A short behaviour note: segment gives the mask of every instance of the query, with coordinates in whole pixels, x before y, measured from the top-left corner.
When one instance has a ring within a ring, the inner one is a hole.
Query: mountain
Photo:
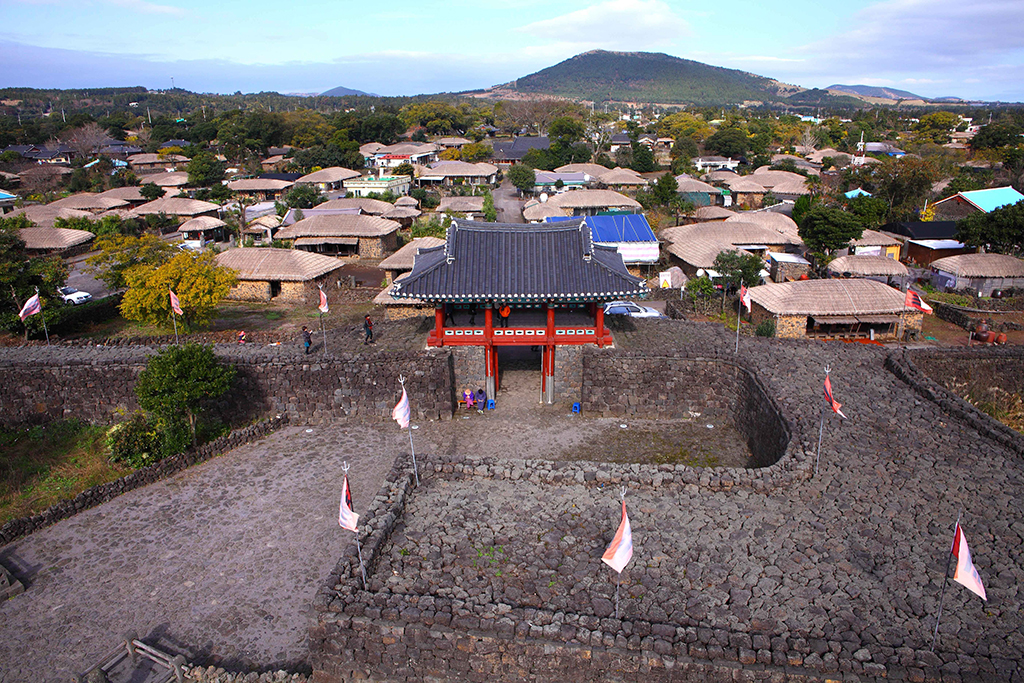
[[[792,95],[784,100],[789,104],[796,106],[835,107],[856,108],[862,107],[866,104],[864,100],[854,96],[839,94],[841,91],[832,92],[815,88],[799,92]]]
[[[842,92],[866,97],[881,98],[895,100],[929,100],[927,98],[902,90],[884,87],[861,85],[845,85],[838,84],[829,86],[826,90]]]
[[[354,96],[368,96],[371,94],[360,91],[351,89],[345,87],[339,86],[324,92],[319,95],[324,96],[335,97]]]
[[[591,51],[576,56],[510,83],[491,89],[499,95],[502,91],[523,94],[550,95],[598,102],[617,101],[674,104],[718,105],[757,101],[777,101],[803,88],[787,85],[771,79],[742,71],[713,66],[660,53]]]

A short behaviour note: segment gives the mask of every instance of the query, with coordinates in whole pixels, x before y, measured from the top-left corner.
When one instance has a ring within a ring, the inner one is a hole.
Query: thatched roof
[[[381,216],[384,218],[394,220],[413,218],[419,217],[423,213],[414,207],[404,206],[397,206]]]
[[[87,231],[72,229],[64,229],[40,227],[24,228],[19,230],[20,237],[25,243],[28,250],[63,250],[79,245],[94,239],[94,234]]]
[[[381,237],[396,231],[401,227],[399,223],[374,216],[346,214],[327,214],[308,217],[282,229],[276,234],[276,239],[291,239],[315,237]]]
[[[143,176],[139,179],[142,184],[147,184],[151,183],[163,188],[172,187],[182,187],[188,185],[188,173],[183,171],[175,171]]]
[[[558,173],[583,173],[596,179],[611,170],[599,164],[585,163],[575,163],[562,166],[553,170]]]
[[[396,199],[394,206],[399,207],[408,207],[417,208],[419,207],[419,203],[416,199],[408,195],[404,195]]]
[[[412,272],[407,272],[402,274],[384,290],[374,297],[373,302],[376,305],[389,306],[409,306],[424,305],[428,302],[414,298],[409,298],[395,299],[392,295],[394,289],[399,281],[407,278]]]
[[[725,219],[730,222],[741,222],[756,225],[773,230],[799,241],[798,227],[792,219],[784,214],[770,211],[751,211],[738,213]]]
[[[736,250],[743,245],[757,245],[783,247],[800,245],[800,241],[775,230],[748,223],[729,220],[723,221],[707,222],[669,228],[660,232],[660,237],[669,243],[667,251],[696,268],[712,268],[716,257],[719,253]]]
[[[964,277],[978,277],[1001,278],[1024,277],[1024,261],[1012,256],[1006,255],[985,253],[987,254],[963,254],[937,259],[930,264],[933,269]]]
[[[457,146],[462,146],[473,143],[468,139],[460,137],[443,137],[433,141],[437,144],[448,147]]]
[[[850,255],[836,258],[828,264],[828,271],[834,275],[838,276],[848,273],[856,277],[877,276],[908,276],[908,269],[902,263],[891,258],[879,255]]]
[[[268,214],[247,222],[250,227],[254,226],[258,227],[271,228],[271,229],[279,227],[282,221],[282,217],[278,216],[275,214]]]
[[[344,263],[334,258],[301,250],[269,248],[235,248],[222,252],[216,256],[218,264],[236,271],[239,280],[256,281],[309,281],[343,267]]]
[[[266,192],[276,192],[284,190],[291,187],[294,183],[284,180],[265,178],[253,178],[247,179],[237,180],[227,183],[228,188],[233,191]]]
[[[787,181],[805,183],[805,177],[799,174],[786,171],[772,170],[766,166],[761,166],[748,177],[768,189],[774,190],[775,187]]]
[[[703,176],[705,180],[710,181],[729,182],[727,181],[741,177],[734,171],[722,169],[708,173]]]
[[[220,207],[214,203],[178,197],[164,197],[142,205],[136,208],[133,212],[139,215],[146,215],[163,213],[167,215],[190,216],[219,211]]]
[[[152,153],[140,153],[128,157],[127,160],[130,165],[146,165],[160,163],[186,163],[190,161],[188,157],[176,154],[168,154],[164,155]]]
[[[449,212],[450,213],[479,213],[483,212],[484,197],[480,196],[469,196],[467,197],[448,197],[442,198],[436,210],[439,213]]]
[[[550,201],[543,203],[535,199],[530,199],[524,206],[522,211],[524,218],[528,221],[542,221],[546,218],[551,217],[564,217],[571,214],[571,212],[554,205]]]
[[[813,163],[822,163],[825,157],[831,157],[834,159],[840,156],[850,157],[848,153],[841,152],[833,148],[827,148],[825,149],[811,152],[806,155],[806,158]]]
[[[684,174],[676,177],[677,183],[677,191],[680,193],[702,193],[718,195],[722,193],[720,189],[709,184],[693,178]]]
[[[486,163],[469,163],[461,161],[441,161],[428,166],[421,167],[421,175],[427,177],[484,177],[496,174],[498,170],[496,166]]]
[[[627,209],[638,209],[642,207],[637,201],[619,193],[609,190],[582,189],[561,193],[549,199],[547,203],[563,209],[599,209],[604,208]]]
[[[724,219],[728,220],[729,218],[737,215],[735,212],[720,206],[701,206],[695,210],[693,216],[702,221],[710,221],[718,219]]]
[[[209,216],[199,216],[182,223],[178,228],[178,232],[203,231],[225,226],[227,224],[218,218]]]
[[[739,176],[734,178],[728,179],[723,181],[732,192],[745,193],[766,193],[767,189],[755,180],[748,177]]]
[[[851,242],[851,246],[858,247],[881,246],[881,247],[898,246],[902,244],[897,240],[880,232],[872,230],[864,230],[861,238]]]
[[[359,172],[354,170],[341,167],[329,167],[311,173],[298,178],[294,183],[299,184],[336,183],[362,176]]]
[[[904,294],[883,283],[866,279],[828,279],[766,284],[749,289],[751,300],[776,315],[838,316],[882,314],[899,314],[906,310]]]
[[[358,208],[363,214],[380,215],[389,211],[393,208],[393,205],[387,202],[370,198],[357,197],[355,198],[346,198],[330,200],[314,207],[321,210],[330,209]]]
[[[126,202],[142,203],[150,201],[141,195],[141,186],[127,186],[125,187],[115,188],[99,193],[99,197],[108,197]]]
[[[68,197],[51,202],[49,206],[59,207],[86,211],[101,210],[107,210],[124,207],[128,206],[128,202],[108,196],[103,196],[93,193],[85,193],[73,194]]]
[[[385,270],[412,270],[416,254],[419,250],[439,246],[445,244],[445,240],[441,238],[427,236],[414,239],[396,252],[381,262],[378,267]]]
[[[777,183],[771,190],[775,195],[805,195],[810,194],[810,190],[806,187],[806,181],[802,176],[797,179],[786,179]]]
[[[647,186],[649,182],[633,170],[620,168],[614,168],[599,176],[598,180],[605,185],[642,186]]]
[[[55,220],[59,218],[80,218],[95,219],[96,217],[91,212],[50,205],[31,205],[16,210],[6,215],[11,216],[24,215],[39,228],[53,228]]]

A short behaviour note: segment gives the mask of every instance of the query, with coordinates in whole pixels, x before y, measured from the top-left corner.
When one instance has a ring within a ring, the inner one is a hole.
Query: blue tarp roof
[[[17,199],[17,196],[3,191],[0,191],[0,200],[4,200]]]
[[[862,197],[872,197],[872,194],[865,191],[861,188],[857,188],[857,189],[849,191],[844,194],[845,197],[850,199]]]
[[[1015,204],[1024,200],[1024,196],[1012,187],[1008,187],[984,189],[980,190],[961,192],[960,195],[969,201],[983,211],[987,213],[1004,206]]]
[[[616,215],[587,216],[585,222],[591,229],[593,241],[597,243],[642,242],[657,242],[656,237],[646,218],[643,214],[620,214]],[[552,217],[547,219],[547,222],[556,222],[575,219],[567,217]]]

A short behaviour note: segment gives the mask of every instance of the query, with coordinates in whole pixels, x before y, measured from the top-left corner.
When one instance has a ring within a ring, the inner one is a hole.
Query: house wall
[[[231,300],[263,302],[269,302],[271,299],[271,286],[269,281],[239,281],[228,293],[227,298]]]
[[[805,264],[772,260],[771,279],[777,283],[785,282],[788,280],[798,280],[801,276],[809,273],[811,269],[810,264]]]
[[[954,274],[938,271],[932,274],[932,284],[942,289],[958,289],[968,288],[975,292],[980,292],[981,296],[988,297],[994,290],[1024,287],[1024,278],[1003,278],[969,277],[961,276],[957,279]]]
[[[966,247],[959,249],[952,249],[934,250],[908,241],[906,248],[906,256],[909,261],[922,265],[927,265],[938,259],[950,256],[971,253],[975,253],[977,250]]]
[[[806,336],[808,316],[804,315],[776,315],[756,302],[752,302],[751,322],[756,326],[767,320],[775,320],[777,338],[801,339]],[[887,335],[876,334],[875,339],[881,341],[893,341],[906,338],[908,334],[912,337],[920,336],[923,323],[923,312],[910,309],[899,314],[900,322],[895,325],[893,334]]]
[[[935,213],[933,221],[942,221],[959,220],[978,211],[976,207],[956,195],[948,200],[933,204],[933,209]]]
[[[359,237],[358,252],[359,258],[383,258],[397,250],[397,231],[380,237]]]

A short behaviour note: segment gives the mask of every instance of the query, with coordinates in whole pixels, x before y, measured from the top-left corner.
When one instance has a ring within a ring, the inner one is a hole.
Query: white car
[[[633,317],[650,318],[661,318],[665,317],[662,313],[652,307],[642,306],[632,302],[626,301],[614,301],[605,304],[604,311],[606,315],[624,315]]]
[[[90,293],[78,290],[72,287],[67,286],[59,289],[59,292],[65,302],[74,305],[78,305],[86,303],[92,300],[92,296]]]

